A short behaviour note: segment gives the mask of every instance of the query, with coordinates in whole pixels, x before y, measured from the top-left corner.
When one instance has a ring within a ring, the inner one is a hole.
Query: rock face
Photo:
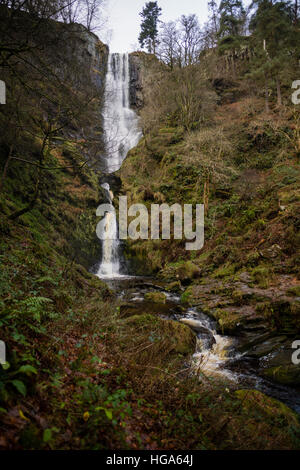
[[[93,81],[101,93],[102,93],[104,85],[107,66],[107,62],[109,51],[108,46],[103,43],[95,34],[87,30],[83,25],[77,24],[72,25],[70,44],[69,42],[68,47],[70,55],[76,55],[77,59],[78,59],[83,71],[89,70]]]
[[[135,109],[140,109],[143,105],[143,92],[142,94],[143,86],[142,69],[143,67],[142,54],[136,52],[129,55],[130,77],[130,105]]]
[[[134,52],[129,55],[130,89],[130,104],[132,108],[138,110],[143,107],[144,101],[143,89],[150,85],[151,87],[151,80],[153,68],[159,64],[158,59],[154,55],[138,51],[140,52]]]

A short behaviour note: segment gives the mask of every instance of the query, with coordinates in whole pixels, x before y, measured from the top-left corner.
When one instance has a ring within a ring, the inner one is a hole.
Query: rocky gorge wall
[[[10,146],[13,158],[7,166],[1,206],[7,215],[26,207],[30,203],[34,209],[34,216],[30,211],[21,216],[21,222],[34,226],[40,220],[44,220],[42,231],[47,227],[50,234],[59,233],[54,239],[67,256],[89,268],[101,255],[100,243],[95,234],[96,221],[95,210],[102,198],[100,183],[101,171],[101,160],[103,156],[102,105],[108,54],[108,47],[95,35],[79,24],[68,25],[50,20],[43,23],[38,34],[32,36],[32,50],[27,53],[26,62],[13,63],[17,74],[11,75],[8,68],[1,68],[1,77],[7,85],[7,105],[0,108],[0,127],[4,130],[0,138],[0,165],[3,170],[7,161]],[[11,41],[22,44],[26,37],[25,32],[30,29],[31,19],[29,15],[20,14],[17,19],[19,27]],[[41,157],[41,144],[43,133],[50,126],[57,126],[58,130],[49,136],[49,151]],[[15,119],[19,119],[19,137],[14,140],[14,125],[10,128],[11,119],[17,106],[21,109]],[[37,165],[40,158],[44,159],[45,169],[38,176]],[[39,178],[39,193],[36,201],[32,201],[37,178]],[[0,26],[6,26],[5,18],[1,18]],[[14,102],[14,96],[19,96],[18,102]],[[18,80],[17,76],[22,76],[22,83]],[[20,155],[25,162],[19,162]],[[51,172],[52,167],[57,169]]]

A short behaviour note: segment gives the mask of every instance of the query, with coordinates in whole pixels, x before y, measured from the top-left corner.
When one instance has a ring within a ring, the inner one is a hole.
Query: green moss
[[[224,278],[232,276],[235,272],[235,266],[231,264],[225,264],[225,265],[217,269],[214,273],[214,277],[217,278]]]
[[[295,296],[300,297],[300,284],[299,286],[291,287],[287,290],[287,293]]]
[[[170,353],[174,353],[186,355],[194,352],[196,344],[196,336],[189,327],[179,322],[171,320],[165,320],[149,314],[143,315],[136,315],[123,320],[131,327],[136,327],[141,334],[141,331],[146,332],[151,341],[157,345],[157,354],[161,354],[158,352],[169,351]]]
[[[200,274],[200,270],[198,266],[196,265],[191,261],[185,261],[177,270],[177,274],[180,280],[191,280],[195,278]]]
[[[182,304],[190,304],[191,300],[192,300],[193,294],[191,288],[187,288],[183,294],[182,294],[180,299]]]
[[[212,312],[214,317],[218,322],[218,330],[222,332],[222,334],[235,335],[243,321],[243,319],[241,315],[234,312],[228,311],[225,309],[217,309]]]
[[[274,421],[285,423],[292,426],[299,426],[299,422],[297,414],[281,402],[275,399],[268,396],[257,390],[246,390],[237,390],[235,393],[239,400],[241,400],[243,408],[253,410],[259,413],[264,415],[266,419]]]
[[[166,285],[166,290],[169,291],[179,292],[181,289],[181,285],[180,281],[175,281],[173,282],[172,282]]]
[[[166,302],[166,296],[164,293],[158,292],[149,292],[145,294],[145,300],[150,301],[156,303],[160,303],[165,304]]]
[[[273,279],[273,270],[271,267],[267,266],[257,266],[250,271],[251,276],[253,280],[259,287],[263,288],[267,288],[270,284]]]
[[[296,365],[292,364],[277,366],[269,368],[263,370],[262,374],[266,377],[280,384],[297,386],[300,385],[300,367]]]

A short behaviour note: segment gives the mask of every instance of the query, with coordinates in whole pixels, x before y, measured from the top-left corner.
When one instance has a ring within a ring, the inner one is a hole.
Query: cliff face
[[[144,95],[143,91],[151,82],[152,70],[153,64],[157,65],[159,63],[157,58],[154,55],[138,51],[140,52],[134,52],[129,55],[130,73],[130,103],[132,107],[137,110],[141,109],[144,104]]]
[[[89,69],[94,84],[96,85],[100,92],[102,92],[105,80],[107,61],[109,51],[108,46],[103,43],[95,34],[89,31],[82,25],[77,24],[72,27],[71,31],[76,33],[71,39],[69,47],[69,53],[72,55],[76,55],[77,59],[81,65],[83,74],[86,69]]]
[[[137,52],[130,54],[129,58],[130,70],[130,104],[134,109],[138,109],[142,107],[143,103],[143,76],[142,78],[143,70],[143,63],[141,53]]]
[[[42,20],[38,30],[31,34],[30,48],[26,53],[24,61],[8,57],[10,67],[0,67],[0,77],[7,85],[7,104],[0,107],[0,176],[5,171],[5,175],[2,179],[2,198],[0,210],[22,222],[33,219],[32,209],[38,221],[43,213],[45,227],[56,226],[61,233],[55,236],[53,242],[65,250],[66,256],[89,268],[100,257],[100,245],[95,233],[95,209],[102,197],[98,174],[92,174],[91,168],[101,168],[101,160],[103,152],[101,111],[108,53],[108,47],[81,25],[68,25],[50,20]],[[21,14],[17,17],[19,28],[12,29],[9,46],[17,51],[26,41],[26,34],[30,29],[33,20],[29,15]],[[0,40],[8,20],[0,16]],[[16,122],[19,130],[16,136]],[[18,214],[24,209],[24,214]]]

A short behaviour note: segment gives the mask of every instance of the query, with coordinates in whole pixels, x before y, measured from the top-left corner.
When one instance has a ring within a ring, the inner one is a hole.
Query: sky
[[[141,17],[139,15],[147,0],[108,0],[107,11],[108,20],[106,37],[100,37],[103,41],[109,44],[111,52],[129,52],[138,49],[138,38],[140,30]],[[162,9],[162,15],[160,19],[165,22],[175,20],[184,14],[186,15],[195,13],[198,16],[201,26],[207,21],[208,17],[207,0],[158,0],[158,4]],[[244,5],[248,6],[252,0],[244,0]]]
[[[129,52],[137,48],[138,40],[140,29],[141,18],[139,15],[147,0],[109,0],[107,9],[108,21],[107,29],[111,30],[111,39],[109,42],[111,52]],[[175,20],[183,14],[189,14],[194,13],[198,15],[201,25],[207,20],[207,0],[159,0],[158,3],[162,10],[162,15],[160,19],[163,21],[168,21]]]

